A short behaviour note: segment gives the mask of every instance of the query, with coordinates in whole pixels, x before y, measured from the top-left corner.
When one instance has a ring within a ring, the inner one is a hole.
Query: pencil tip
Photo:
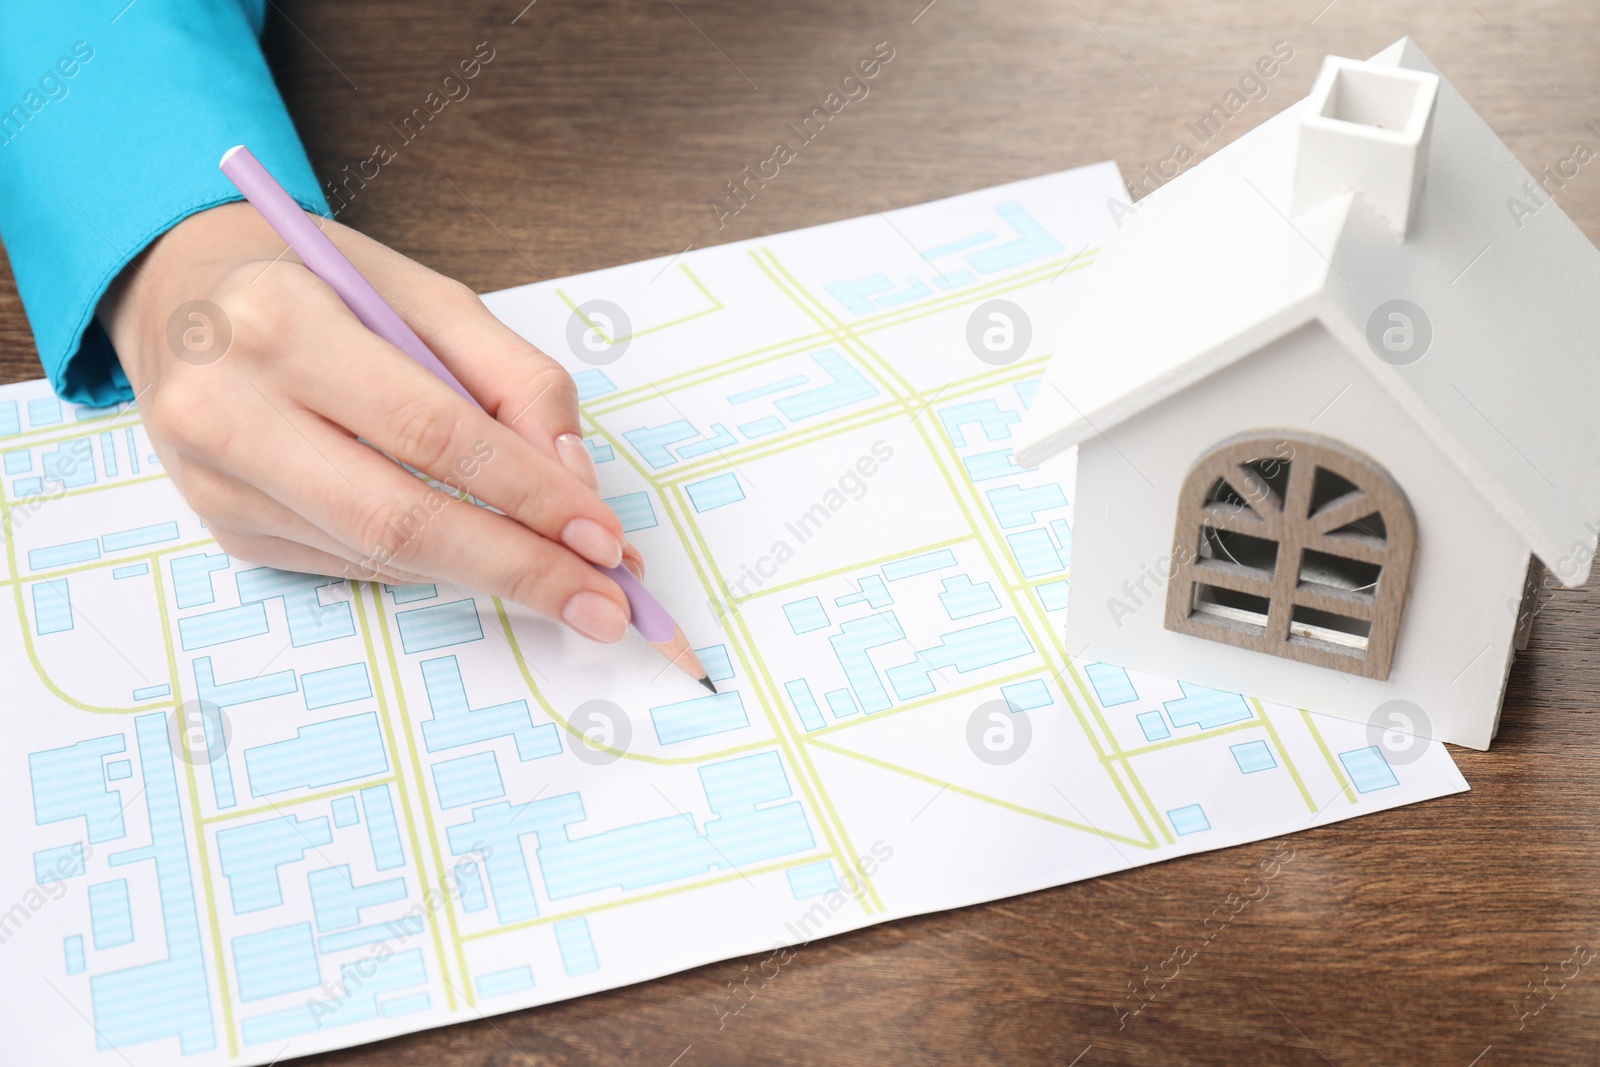
[[[714,694],[719,693],[712,681],[709,677],[703,677],[697,680],[708,690]]]

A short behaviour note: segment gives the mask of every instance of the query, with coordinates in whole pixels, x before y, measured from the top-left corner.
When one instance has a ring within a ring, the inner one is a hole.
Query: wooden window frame
[[[1370,457],[1334,439],[1296,431],[1260,430],[1228,438],[1205,453],[1186,475],[1179,498],[1164,625],[1169,630],[1383,681],[1389,676],[1416,548],[1415,520],[1407,497],[1387,471]],[[1363,584],[1345,588],[1304,579],[1305,551],[1324,554],[1313,559],[1354,569],[1381,567],[1370,592]],[[1369,625],[1363,649],[1344,643],[1358,640],[1306,621],[1306,611]],[[1277,543],[1272,566],[1242,564],[1236,551],[1218,559],[1216,545],[1236,544],[1266,552],[1265,542]],[[1319,468],[1356,487],[1312,508]],[[1197,609],[1197,586],[1210,587],[1201,594],[1215,597],[1219,591],[1240,602],[1265,599],[1266,614],[1213,602]],[[1346,530],[1375,514],[1382,518],[1382,536]],[[1231,500],[1212,500],[1218,484],[1232,489]],[[1288,466],[1280,480],[1278,463]]]

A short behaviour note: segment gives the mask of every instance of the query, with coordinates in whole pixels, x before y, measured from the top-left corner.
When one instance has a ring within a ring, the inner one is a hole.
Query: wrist
[[[277,255],[283,244],[249,204],[237,202],[211,208],[187,217],[154,240],[121,271],[102,299],[96,313],[136,394],[159,377],[163,362],[196,353],[203,358],[188,358],[187,362],[205,362],[203,355],[218,324],[190,317],[193,302],[218,298],[229,273],[258,259],[266,261]]]

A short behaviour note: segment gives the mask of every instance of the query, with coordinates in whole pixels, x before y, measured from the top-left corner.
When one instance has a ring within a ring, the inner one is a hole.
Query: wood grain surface
[[[1177,140],[1206,154],[1305,93],[1324,53],[1365,57],[1409,32],[1534,173],[1569,157],[1577,141],[1600,149],[1600,5],[1569,0],[1207,0],[994,0],[803,0],[787,3],[556,0],[273,2],[265,42],[318,173],[332,180],[364,158],[481,41],[496,51],[466,100],[451,104],[352,200],[340,219],[483,291],[895,207],[1113,157],[1131,179],[1170,155]],[[1167,959],[1277,846],[1271,841],[1175,861],[989,905],[899,922],[809,945],[743,1011],[720,1026],[716,1005],[755,959],[724,962],[647,984],[306,1060],[321,1065],[668,1065],[1321,1064],[1592,1064],[1600,1062],[1600,957],[1572,977],[1574,946],[1600,947],[1600,796],[1591,746],[1600,735],[1600,597],[1592,586],[1550,599],[1513,673],[1499,737],[1490,753],[1454,751],[1474,791],[1286,838],[1295,858],[1142,1012],[1120,1024],[1114,1006]],[[709,203],[880,40],[892,43],[896,57],[857,101],[723,229]],[[1281,40],[1294,56],[1207,146],[1186,129]],[[7,381],[38,376],[30,332],[8,272],[0,268],[0,372]],[[1600,160],[1567,181],[1557,200],[1592,239],[1600,236]]]

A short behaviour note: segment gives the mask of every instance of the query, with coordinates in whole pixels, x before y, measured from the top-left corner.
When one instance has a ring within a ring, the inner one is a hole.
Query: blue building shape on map
[[[1339,758],[1356,789],[1362,794],[1399,786],[1399,781],[1381,749],[1376,746],[1367,747],[1340,753]]]
[[[152,861],[166,942],[165,958],[92,977],[89,982],[99,1049],[108,1050],[176,1037],[183,1055],[194,1055],[217,1047],[206,962],[193,886],[185,810],[179,795],[166,715],[155,713],[136,716],[134,723],[150,828],[150,845],[111,854],[107,862],[114,867]]]
[[[777,752],[765,752],[703,766],[698,772],[712,816],[701,832],[691,814],[679,813],[572,839],[571,828],[587,818],[581,795],[575,792],[518,805],[502,802],[473,809],[473,818],[446,830],[453,856],[482,849],[498,920],[502,924],[532,918],[540,914],[520,842],[522,835],[538,834],[538,864],[550,899],[558,900],[606,889],[632,890],[811,850],[815,844],[804,809],[795,799]]]
[[[534,724],[527,701],[521,699],[478,709],[471,708],[456,656],[424,660],[420,666],[433,717],[421,724],[425,746],[431,754],[500,737],[511,737],[515,741],[519,759],[526,761],[556,754],[562,751],[558,728],[552,723]]]
[[[419,1010],[427,1004],[426,993],[395,997],[386,995],[424,985],[429,981],[422,949],[406,949],[385,957],[374,954],[341,966],[337,987],[346,997],[342,1001],[326,997],[309,997],[304,1003],[244,1019],[242,1023],[244,1042],[248,1047],[271,1042],[281,1044],[301,1035],[369,1021],[391,1013],[384,1008],[394,1003],[408,1010]]]
[[[1194,726],[1207,730],[1252,718],[1252,713],[1243,698],[1237,694],[1223,692],[1187,683],[1179,683],[1185,697],[1164,703],[1167,714],[1175,728]]]
[[[296,648],[352,636],[356,633],[353,615],[349,601],[335,601],[324,604],[319,590],[338,581],[330,577],[281,571],[270,568],[258,568],[239,573],[235,579],[241,604],[261,603],[281,598],[286,613],[291,643]]]
[[[234,914],[241,915],[281,905],[283,900],[279,866],[302,861],[307,853],[332,843],[332,831],[326,818],[318,817],[304,820],[292,813],[241,825],[228,826],[217,832],[216,839],[220,867],[229,884]]]
[[[300,726],[293,739],[245,749],[244,756],[252,796],[265,796],[295,789],[316,789],[384,774],[389,768],[383,737],[376,713],[369,712]]]
[[[1167,814],[1175,832],[1183,836],[1211,829],[1211,825],[1201,806],[1197,804],[1191,804],[1180,808],[1169,810]]]
[[[1278,764],[1265,740],[1256,740],[1230,746],[1230,751],[1241,773],[1249,774],[1277,768]]]
[[[887,675],[898,696],[904,700],[932,694],[936,688],[931,676],[934,671],[952,667],[960,674],[1031,654],[1033,647],[1016,617],[1009,617],[944,634],[940,644],[932,648],[920,650],[913,662],[889,668]]]

